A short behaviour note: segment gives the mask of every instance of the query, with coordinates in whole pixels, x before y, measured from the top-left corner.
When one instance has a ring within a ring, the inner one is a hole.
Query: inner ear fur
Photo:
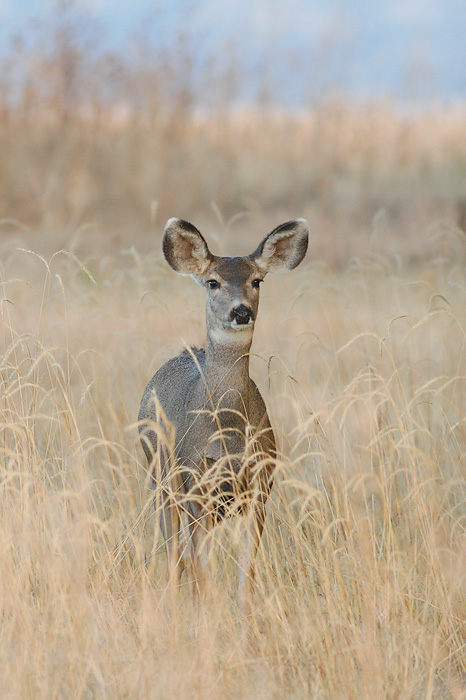
[[[206,241],[196,227],[190,223],[181,219],[176,218],[172,218],[167,221],[165,228],[162,246],[164,255],[166,260],[173,270],[182,274],[189,275],[201,275],[205,272],[212,261],[213,257],[208,248]]]
[[[282,272],[293,269],[299,265],[305,256],[308,247],[309,231],[309,223],[304,219],[296,219],[284,223],[277,227],[263,240],[255,251],[250,256],[259,267],[263,269],[264,273],[271,272]]]

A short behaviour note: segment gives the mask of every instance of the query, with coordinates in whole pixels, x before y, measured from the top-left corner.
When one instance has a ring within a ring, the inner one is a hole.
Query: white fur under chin
[[[226,329],[230,328],[235,331],[252,331],[252,330],[254,326],[254,322],[251,320],[246,324],[238,324],[237,322],[233,321],[226,328]]]
[[[254,323],[252,322],[245,324],[239,324],[233,325],[233,322],[221,328],[210,329],[209,335],[214,342],[224,345],[235,343],[246,343],[250,342],[254,327]]]

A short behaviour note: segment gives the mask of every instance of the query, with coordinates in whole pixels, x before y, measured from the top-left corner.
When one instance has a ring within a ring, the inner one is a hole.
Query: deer
[[[258,311],[260,286],[266,275],[295,269],[308,251],[309,223],[302,217],[282,224],[268,234],[250,255],[239,257],[221,257],[212,254],[204,238],[195,226],[181,219],[171,217],[165,226],[162,245],[165,260],[175,272],[193,277],[206,291],[206,349],[186,348],[159,368],[145,388],[140,406],[138,422],[142,446],[146,456],[153,487],[157,489],[161,531],[167,553],[169,582],[177,589],[184,569],[199,599],[204,596],[208,572],[209,535],[216,524],[232,514],[243,517],[239,558],[238,599],[243,621],[251,617],[254,588],[254,566],[266,516],[266,503],[272,488],[277,456],[275,437],[261,393],[249,374],[250,350]]]

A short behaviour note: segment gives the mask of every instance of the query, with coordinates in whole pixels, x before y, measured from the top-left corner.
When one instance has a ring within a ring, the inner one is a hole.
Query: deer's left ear
[[[176,218],[172,218],[167,221],[164,232],[163,243],[163,251],[165,258],[172,269],[181,274],[188,275],[201,275],[206,271],[213,259],[206,242],[200,232],[193,225],[186,221]]]
[[[264,239],[253,253],[249,256],[265,274],[269,272],[282,272],[293,269],[298,266],[303,259],[307,251],[309,234],[310,229],[307,220],[300,218],[285,223],[276,228]]]

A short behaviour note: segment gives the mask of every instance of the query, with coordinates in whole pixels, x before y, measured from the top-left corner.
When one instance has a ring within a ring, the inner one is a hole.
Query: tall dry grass
[[[370,251],[336,271],[311,255],[317,240],[311,237],[309,261],[291,275],[266,278],[253,348],[252,371],[266,399],[282,453],[258,560],[254,648],[249,656],[242,651],[239,609],[236,602],[236,549],[241,523],[235,520],[224,523],[215,533],[210,594],[199,617],[183,585],[172,621],[164,609],[165,560],[135,422],[141,393],[149,376],[184,343],[203,343],[203,291],[168,270],[159,253],[126,255],[124,265],[118,258],[99,256],[84,262],[64,251],[46,259],[28,251],[5,251],[2,264],[1,453],[0,490],[1,698],[159,698],[188,696],[203,698],[464,698],[466,694],[466,578],[465,271],[455,251],[464,247],[464,236],[458,228],[433,238],[416,268],[401,256],[385,255],[375,222]],[[211,246],[235,252],[234,223]]]
[[[371,240],[373,218],[383,209],[383,216],[378,225],[383,243],[382,252],[394,253],[401,249],[414,260],[423,256],[425,230],[446,219],[464,225],[466,162],[466,123],[464,106],[402,114],[390,102],[360,109],[345,101],[325,101],[304,113],[275,113],[254,108],[248,112],[221,110],[205,115],[175,107],[165,110],[157,104],[120,112],[118,106],[89,106],[90,112],[76,110],[62,123],[59,108],[43,106],[39,95],[27,109],[5,110],[0,122],[0,240],[18,241],[48,256],[64,246],[85,257],[91,254],[103,255],[133,245],[146,254],[157,246],[153,236],[172,215],[193,220],[204,230],[213,232],[241,213],[243,217],[242,235],[246,250],[259,225],[267,229],[298,214],[308,217],[317,234],[313,254],[341,268],[352,255],[362,255]]]
[[[5,698],[249,698],[466,698],[466,594],[465,255],[466,123],[463,106],[402,113],[390,102],[359,109],[344,100],[320,100],[303,113],[234,109],[229,84],[222,80],[209,89],[226,97],[207,114],[197,110],[189,54],[163,65],[143,50],[132,67],[92,51],[96,41],[85,42],[72,14],[74,3],[64,2],[57,27],[30,50],[19,45],[2,67],[0,105],[1,414],[0,419],[0,697]],[[230,520],[215,530],[210,595],[199,615],[183,585],[172,620],[165,613],[165,557],[153,507],[153,498],[135,423],[142,391],[152,373],[184,344],[203,344],[203,292],[169,271],[159,254],[163,221],[173,215],[189,218],[205,232],[215,253],[248,253],[265,233],[289,217],[306,216],[312,225],[308,262],[291,275],[266,279],[250,365],[267,402],[282,453],[258,559],[253,652],[244,654],[236,598],[236,550],[242,522]]]
[[[153,47],[146,36],[135,37],[120,53],[109,53],[90,14],[76,0],[56,0],[48,25],[43,18],[1,54],[0,73],[0,241],[21,239],[25,246],[49,255],[64,246],[85,257],[135,245],[145,254],[155,247],[150,234],[158,231],[170,215],[196,220],[204,230],[224,229],[229,219],[243,213],[243,239],[251,238],[259,225],[267,228],[300,214],[309,218],[318,234],[313,253],[343,268],[350,256],[363,254],[372,233],[371,220],[382,208],[386,212],[384,253],[394,253],[402,246],[404,254],[422,258],[424,230],[445,217],[465,227],[466,124],[464,103],[400,110],[390,99],[359,107],[347,99],[318,92],[309,104],[275,106],[251,95],[248,109],[240,108],[241,90],[245,77],[225,46],[220,62],[196,67],[196,44],[181,36],[169,49]],[[312,68],[324,77],[325,69]],[[326,240],[331,230],[332,246]]]

